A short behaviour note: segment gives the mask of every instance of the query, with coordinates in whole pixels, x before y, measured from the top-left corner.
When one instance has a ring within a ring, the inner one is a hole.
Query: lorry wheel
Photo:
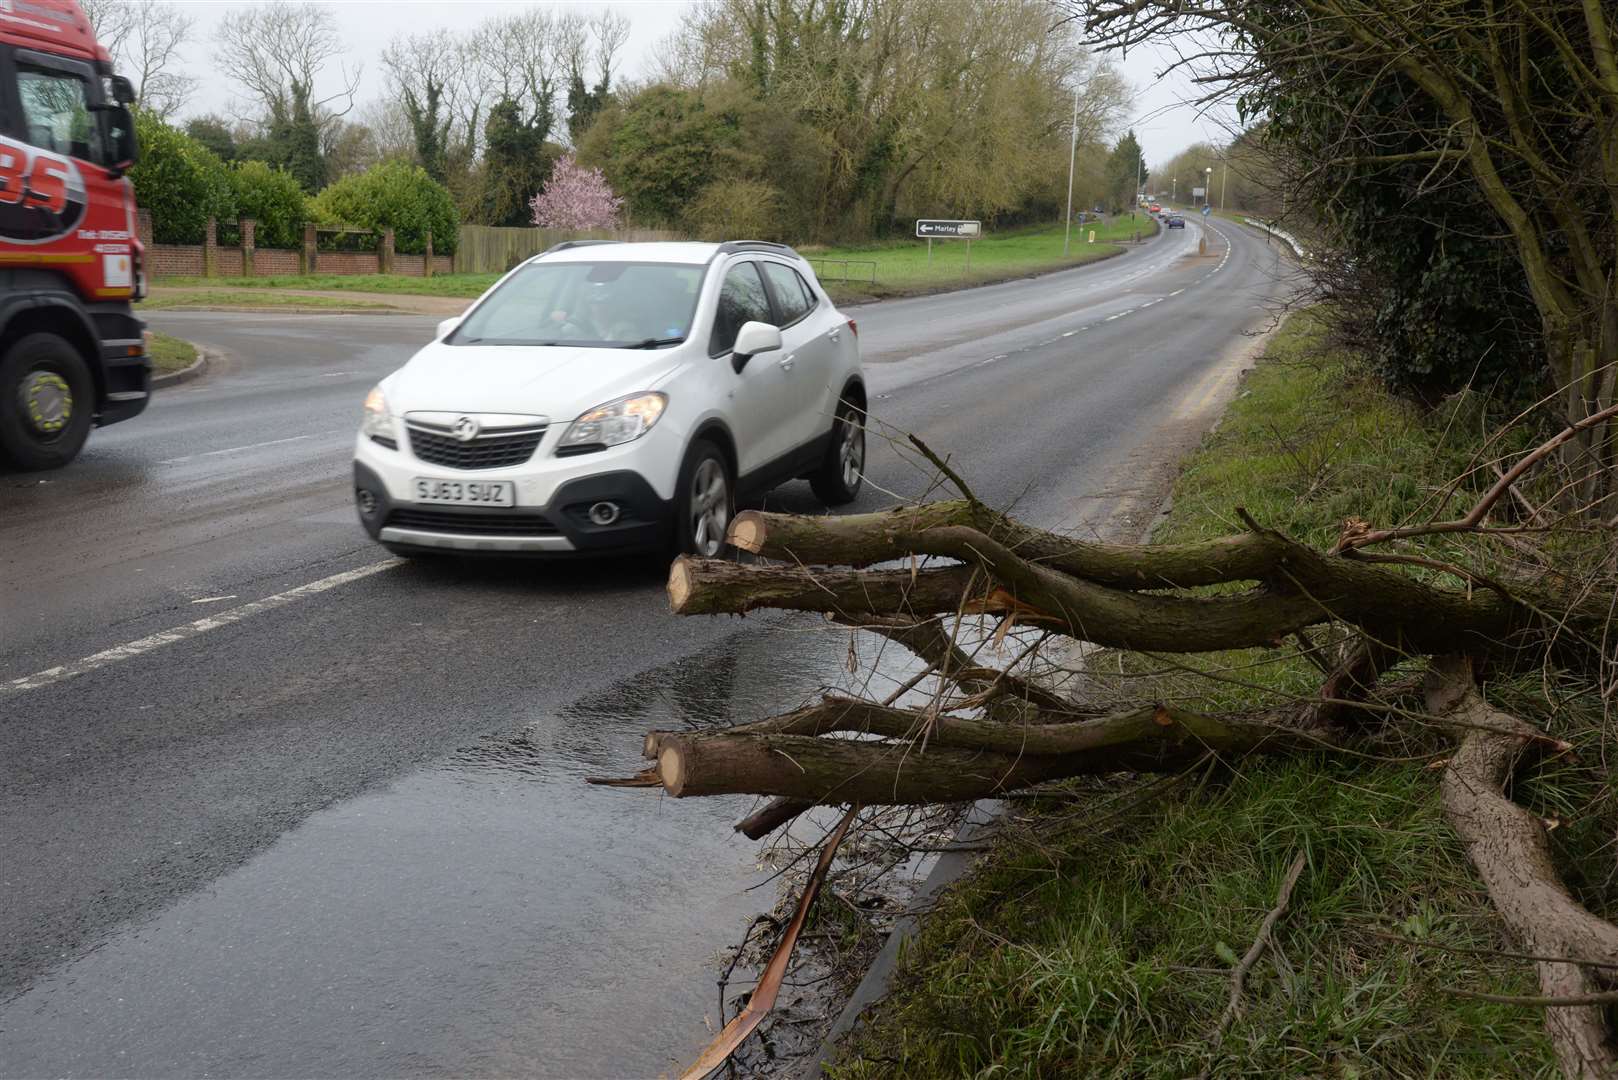
[[[0,456],[19,469],[31,471],[62,467],[74,459],[84,445],[92,425],[94,400],[93,380],[83,359],[68,341],[48,332],[27,335],[13,344],[0,359]]]

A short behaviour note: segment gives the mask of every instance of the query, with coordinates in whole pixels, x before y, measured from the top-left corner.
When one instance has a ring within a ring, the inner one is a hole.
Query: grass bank
[[[1158,225],[1144,213],[1133,219],[1126,216],[1074,227],[1069,254],[1063,255],[1064,232],[1059,225],[992,233],[972,242],[969,268],[965,241],[935,240],[930,263],[925,242],[913,238],[861,246],[802,249],[834,300],[839,302],[927,293],[1006,280],[1078,265],[1121,253],[1139,229],[1143,237],[1154,234]],[[281,303],[299,306],[374,306],[366,303],[308,304],[309,299],[255,300],[280,290],[339,293],[349,292],[476,299],[501,274],[441,274],[428,279],[390,275],[304,275],[219,279],[186,277],[160,278],[152,307],[194,305],[205,292],[210,303],[246,306]],[[216,299],[227,293],[233,300]]]
[[[1537,994],[1531,966],[1497,954],[1510,944],[1437,803],[1438,771],[1448,743],[1418,723],[1404,722],[1360,753],[1215,765],[1177,779],[1074,782],[1047,801],[1020,804],[1003,843],[937,909],[899,968],[894,993],[829,1074],[837,1078],[992,1076],[996,1078],[1214,1076],[1315,1077],[1549,1077],[1557,1074],[1539,1009],[1456,997],[1451,990]],[[1402,522],[1464,468],[1486,425],[1468,397],[1424,415],[1356,375],[1352,359],[1325,349],[1318,324],[1305,312],[1279,332],[1216,433],[1186,465],[1158,540],[1177,541],[1239,532],[1234,507],[1308,542],[1327,545],[1347,517]],[[1516,799],[1562,825],[1550,834],[1570,885],[1596,911],[1612,912],[1612,782],[1601,770],[1602,726],[1591,694],[1536,676],[1489,686],[1491,699],[1576,744],[1582,764],[1546,764],[1518,781]],[[1091,658],[1100,687],[1131,697],[1257,708],[1316,691],[1323,676],[1294,649],[1192,657],[1219,681],[1189,676],[1164,659],[1114,653]],[[1253,940],[1297,852],[1308,860],[1274,942],[1248,978],[1244,1009],[1216,1057],[1208,1040],[1229,1000],[1232,969]],[[1432,538],[1425,554],[1456,559],[1453,538]],[[1420,712],[1420,693],[1413,687],[1392,701]]]
[[[363,299],[303,293],[287,294],[233,286],[226,288],[170,288],[165,281],[141,302],[142,311],[177,308],[274,308],[306,310],[392,310],[388,304]]]
[[[249,278],[214,279],[195,277],[174,277],[158,279],[155,284],[161,289],[217,289],[224,287],[235,290],[289,289],[334,292],[387,293],[402,295],[437,296],[472,299],[477,297],[502,275],[495,273],[479,274],[448,274],[425,278],[394,275],[287,275]]]
[[[804,247],[800,252],[812,261],[823,284],[837,301],[924,294],[1012,279],[1069,267],[1120,254],[1139,229],[1143,238],[1155,234],[1158,225],[1146,214],[1114,217],[1098,224],[1074,225],[1069,253],[1063,256],[1064,230],[1060,225],[991,233],[971,243],[969,268],[965,240],[934,240],[930,264],[925,241],[911,238],[868,245],[824,248]]]
[[[168,335],[153,332],[147,354],[152,361],[154,374],[161,375],[176,372],[190,366],[197,358],[197,350],[191,343]]]

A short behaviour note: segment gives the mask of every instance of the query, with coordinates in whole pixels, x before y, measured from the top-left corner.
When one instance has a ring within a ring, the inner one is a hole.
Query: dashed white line
[[[376,563],[346,571],[213,615],[101,651],[71,663],[50,668],[0,684],[0,695],[30,691],[90,672],[107,665],[138,656],[155,649],[239,622],[256,614],[286,606],[297,601],[372,575],[402,563],[403,559],[392,558]]]
[[[325,431],[223,449],[161,460],[158,464],[174,464],[214,456],[226,455],[271,446],[285,444],[337,433],[347,429],[333,429]]]

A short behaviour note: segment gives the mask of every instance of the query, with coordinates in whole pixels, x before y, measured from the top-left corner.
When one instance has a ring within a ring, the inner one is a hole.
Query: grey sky
[[[623,74],[634,79],[650,70],[658,43],[678,25],[681,12],[695,0],[619,0],[612,2],[526,3],[488,0],[326,0],[350,46],[343,63],[364,65],[358,100],[360,105],[383,94],[384,78],[377,56],[396,34],[469,27],[491,15],[518,11],[534,6],[575,9],[587,13],[605,7],[615,8],[631,18],[631,35],[622,55]],[[1155,79],[1164,65],[1163,54],[1151,49],[1132,54],[1120,65],[1137,92],[1135,128],[1149,165],[1164,162],[1195,141],[1224,139],[1216,123],[1200,120],[1189,106],[1178,104],[1191,94],[1184,78]],[[183,6],[198,20],[193,40],[186,49],[191,70],[202,82],[184,115],[219,112],[229,115],[239,92],[211,62],[213,33],[226,12],[245,5],[234,0],[183,0]]]

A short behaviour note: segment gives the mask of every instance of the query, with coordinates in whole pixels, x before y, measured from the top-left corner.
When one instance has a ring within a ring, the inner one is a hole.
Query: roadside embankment
[[[1034,800],[1018,800],[991,855],[940,902],[900,964],[892,993],[826,1071],[835,1078],[958,1076],[1551,1076],[1556,1067],[1540,1007],[1458,994],[1535,995],[1533,967],[1512,955],[1505,930],[1439,805],[1439,776],[1452,744],[1423,721],[1422,695],[1394,672],[1374,707],[1402,721],[1355,753],[1223,764],[1212,754],[1193,772],[1166,778],[1113,777],[1071,782]],[[1428,413],[1390,397],[1346,356],[1327,347],[1318,321],[1306,311],[1278,332],[1216,432],[1184,466],[1157,542],[1189,541],[1242,531],[1237,509],[1310,545],[1329,546],[1349,518],[1396,524],[1431,509],[1430,497],[1468,469],[1492,425],[1471,394]],[[1615,908],[1610,876],[1611,786],[1599,766],[1603,730],[1598,697],[1550,671],[1489,684],[1490,698],[1577,747],[1578,765],[1560,759],[1524,771],[1515,798],[1550,822],[1556,857],[1578,897],[1601,915]],[[1087,667],[1098,696],[1240,710],[1270,708],[1318,694],[1329,634],[1312,643],[1181,658],[1098,652]],[[1301,852],[1303,867],[1267,951],[1250,969],[1222,1044],[1213,1037],[1231,1001],[1233,980]],[[1437,563],[1458,557],[1452,536],[1416,541],[1404,553]],[[1520,431],[1491,449],[1511,454],[1533,435]]]

